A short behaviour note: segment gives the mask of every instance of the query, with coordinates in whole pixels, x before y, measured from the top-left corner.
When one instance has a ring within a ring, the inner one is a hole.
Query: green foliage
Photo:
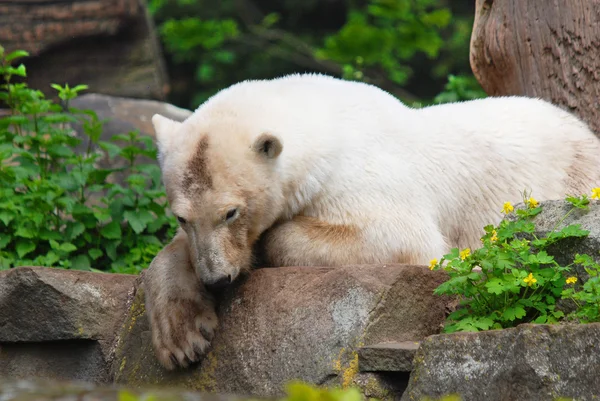
[[[444,88],[445,89],[434,98],[434,103],[438,104],[455,102],[460,101],[472,100],[486,97],[486,95],[475,78],[471,76],[457,76],[450,74],[448,77],[448,81]]]
[[[135,273],[146,267],[161,248],[164,240],[173,235],[176,223],[172,217],[166,215],[167,206],[166,197],[161,185],[159,167],[153,164],[137,164],[138,156],[157,157],[152,138],[140,136],[137,131],[115,136],[108,142],[100,140],[103,123],[93,111],[70,108],[68,102],[87,86],[81,85],[75,87],[52,85],[63,102],[62,106],[46,98],[40,91],[29,88],[25,83],[12,83],[14,77],[26,77],[25,65],[14,67],[10,63],[20,57],[26,56],[26,52],[16,52],[6,55],[0,46],[0,74],[5,82],[0,87],[0,101],[8,105],[11,114],[0,119],[0,270],[25,265],[40,265],[85,270],[105,270],[124,273]],[[96,145],[107,152],[110,161],[126,160],[126,168],[98,168],[97,164],[102,156],[101,152],[91,151]],[[81,123],[85,134],[84,150],[75,150],[83,141],[74,135],[69,127],[71,123]],[[127,187],[110,181],[115,172],[127,172]]]
[[[532,219],[543,211],[536,200],[530,197],[524,197],[526,207],[515,211],[511,204],[506,203],[503,211],[511,215],[495,227],[491,225],[485,227],[485,235],[481,238],[482,247],[471,253],[470,248],[460,251],[456,247],[439,261],[433,259],[430,269],[442,269],[449,273],[449,280],[439,286],[433,293],[457,296],[461,299],[459,308],[449,315],[445,327],[445,332],[466,331],[475,331],[513,327],[521,323],[554,323],[566,318],[584,322],[600,321],[600,266],[588,255],[577,255],[572,263],[566,266],[561,265],[548,253],[549,248],[566,240],[582,238],[590,233],[577,225],[569,225],[557,231],[558,226],[575,210],[588,208],[589,200],[587,196],[566,198],[572,207],[551,232],[544,236],[537,237]],[[579,280],[572,272],[574,264],[583,266],[590,277],[584,285],[576,288],[572,285]],[[567,316],[557,306],[557,301],[569,299],[576,303],[577,308]]]
[[[351,387],[346,389],[334,388],[321,388],[305,383],[296,381],[286,384],[286,396],[280,400],[283,401],[362,401],[364,398],[359,390],[355,387]]]
[[[410,103],[430,104],[448,77],[447,89],[434,101],[439,102],[470,99],[485,96],[469,70],[468,51],[473,17],[471,6],[460,5],[444,0],[369,0],[358,2],[347,0],[328,4],[316,1],[290,1],[275,3],[264,0],[224,0],[216,4],[207,0],[150,0],[149,7],[155,17],[174,81],[171,102],[193,109],[217,91],[236,82],[251,78],[269,78],[295,72],[320,72],[348,79],[372,83]]]
[[[439,2],[434,0],[407,1],[371,0],[365,9],[351,9],[346,24],[336,33],[325,38],[323,46],[315,52],[316,57],[340,63],[344,66],[344,77],[349,79],[362,78],[364,68],[377,67],[384,71],[391,81],[397,84],[405,84],[412,72],[410,67],[404,63],[420,52],[431,58],[436,57],[444,42],[441,37],[440,30],[448,26],[451,19],[451,14],[449,8],[439,8]]]

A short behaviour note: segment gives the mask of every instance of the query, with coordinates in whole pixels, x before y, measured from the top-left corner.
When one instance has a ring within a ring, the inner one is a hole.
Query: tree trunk
[[[542,98],[573,112],[589,124],[600,137],[600,0],[477,0],[475,20],[471,39],[470,60],[473,72],[485,91],[491,96],[512,95],[522,95]]]

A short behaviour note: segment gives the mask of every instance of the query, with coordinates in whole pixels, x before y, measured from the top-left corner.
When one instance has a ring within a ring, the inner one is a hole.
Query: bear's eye
[[[187,220],[179,216],[177,216],[177,219],[180,224],[186,224],[187,222]]]
[[[237,208],[232,208],[234,209],[230,209],[227,213],[225,219],[228,221],[235,217],[237,214]]]

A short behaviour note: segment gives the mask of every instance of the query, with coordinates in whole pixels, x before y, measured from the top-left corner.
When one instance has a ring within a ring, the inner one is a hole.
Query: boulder
[[[113,135],[118,134],[126,133],[133,130],[139,130],[141,134],[154,137],[154,129],[152,125],[151,119],[154,114],[160,114],[168,118],[181,122],[191,115],[192,111],[188,110],[160,101],[139,99],[124,97],[112,96],[96,93],[87,93],[77,97],[71,101],[70,106],[79,109],[89,109],[95,111],[101,120],[106,119],[101,137],[101,140],[109,140]],[[79,134],[82,134],[81,127],[76,127]]]
[[[596,399],[600,391],[600,382],[597,377],[600,364],[600,323],[584,325],[573,324],[557,325],[542,325],[524,324],[515,328],[475,333],[459,333],[430,336],[422,342],[414,360],[414,367],[408,387],[400,400],[405,401],[430,398],[437,399],[443,395],[458,394],[463,401],[478,400],[494,401],[543,400],[555,400],[561,397],[581,401]]]
[[[168,103],[152,100],[148,100],[111,96],[94,93],[89,93],[73,99],[70,106],[79,109],[94,110],[100,120],[105,120],[100,138],[101,141],[110,141],[113,136],[119,134],[125,134],[137,130],[143,136],[154,137],[155,133],[151,120],[152,116],[157,113],[174,120],[181,122],[191,115],[191,111],[177,107]],[[128,161],[122,158],[108,159],[108,153],[97,146],[92,146],[90,151],[101,151],[104,155],[98,162],[98,168],[124,168],[128,166]],[[83,140],[75,149],[82,154],[87,151],[88,141],[81,124],[73,124],[76,135]],[[116,182],[122,185],[126,185],[126,180],[130,173],[128,169],[123,172],[115,172],[108,178],[112,182]],[[136,164],[158,164],[156,159],[140,155],[136,160]],[[124,141],[119,144],[125,146]]]
[[[127,301],[133,290],[136,276],[117,274],[106,274],[35,267],[22,267],[0,272],[0,375],[21,378],[31,377],[66,378],[104,382],[109,380],[107,365],[109,361],[117,330],[121,325],[126,314]]]
[[[0,2],[0,42],[8,52],[25,49],[32,56],[24,61],[27,67],[29,86],[42,91],[47,95],[57,95],[49,84],[55,83],[63,85],[67,83],[72,87],[79,84],[88,84],[93,91],[111,95],[164,100],[169,90],[169,84],[162,53],[153,22],[148,12],[145,1],[129,0],[90,0],[86,1],[64,0],[59,2],[45,0],[37,1],[8,0]]]
[[[178,385],[198,390],[271,397],[281,395],[286,382],[297,379],[316,384],[359,384],[368,395],[381,397],[398,390],[384,376],[359,373],[357,348],[387,342],[417,341],[439,332],[445,317],[449,299],[431,295],[432,291],[447,278],[445,272],[433,272],[423,266],[389,265],[371,265],[333,268],[303,267],[258,269],[219,296],[220,325],[210,351],[199,366],[170,372],[161,368],[153,353],[149,328],[143,304],[143,288],[138,288],[131,310],[120,335],[112,368],[116,383]]]
[[[573,208],[569,202],[561,200],[552,200],[539,203],[543,209],[541,213],[536,216],[533,221],[536,227],[536,234],[545,235],[551,231],[554,227],[558,230],[569,225],[578,224],[581,228],[589,231],[589,235],[583,239],[571,241],[563,241],[553,250],[556,258],[563,261],[570,258],[570,263],[576,253],[587,253],[600,263],[600,201],[596,200],[590,200],[589,210],[575,209],[564,221],[560,222],[563,217]]]
[[[589,231],[589,235],[583,238],[569,239],[562,240],[549,248],[548,253],[555,257],[556,261],[563,265],[568,265],[572,263],[576,254],[588,254],[598,263],[600,263],[600,201],[591,199],[588,210],[575,209],[561,222],[563,218],[573,207],[569,202],[562,200],[550,200],[541,202],[542,212],[535,217],[532,221],[535,225],[536,231],[533,233],[537,236],[545,236],[554,229],[559,230],[564,227],[574,224],[580,225],[582,229]],[[584,269],[575,264],[574,269],[579,277],[585,282],[588,276]],[[525,206],[521,204],[514,207],[521,208]]]

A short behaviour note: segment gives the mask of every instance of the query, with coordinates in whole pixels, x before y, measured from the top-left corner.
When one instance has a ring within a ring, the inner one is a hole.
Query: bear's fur
[[[253,247],[259,245],[266,264],[273,266],[307,265],[320,266],[372,263],[398,263],[425,264],[455,247],[478,248],[484,225],[499,223],[503,201],[519,202],[525,189],[539,200],[563,198],[567,194],[581,194],[600,184],[600,142],[580,119],[542,100],[519,97],[502,97],[413,109],[374,86],[317,75],[294,75],[272,80],[246,81],[223,90],[204,103],[182,124],[157,115],[153,118],[159,150],[159,158],[170,206],[182,224],[173,242],[157,255],[144,277],[156,352],[163,366],[170,368],[197,360],[206,349],[217,321],[204,285],[228,283],[252,265]]]

